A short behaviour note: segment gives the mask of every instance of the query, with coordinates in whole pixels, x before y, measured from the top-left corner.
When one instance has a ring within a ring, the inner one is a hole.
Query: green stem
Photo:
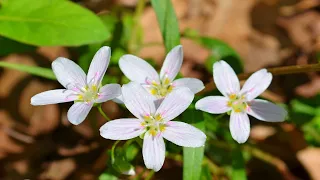
[[[293,74],[302,73],[313,72],[320,71],[320,64],[308,64],[306,65],[301,65],[287,66],[272,68],[267,69],[268,71],[269,72],[273,74],[274,76],[279,75]],[[215,89],[216,89],[216,87],[213,81],[212,81],[208,83],[205,88],[200,94],[203,94],[211,91]],[[251,76],[253,73],[253,72],[251,73],[242,73],[238,75],[239,80],[244,80]]]
[[[108,121],[110,121],[110,118],[106,115],[102,109],[102,105],[101,104],[97,106],[98,109],[101,115]]]
[[[115,148],[120,141],[121,140],[117,140],[112,147],[111,152],[111,163],[114,164],[115,160],[114,154]]]

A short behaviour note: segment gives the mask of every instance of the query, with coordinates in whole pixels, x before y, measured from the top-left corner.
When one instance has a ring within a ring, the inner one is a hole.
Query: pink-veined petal
[[[144,137],[143,144],[143,156],[144,162],[146,166],[148,169],[152,169],[157,172],[158,171],[160,170],[163,165],[165,158],[165,144],[163,139],[162,136],[157,136],[153,137],[150,133],[147,132]]]
[[[243,112],[240,112],[240,113],[232,111],[230,118],[229,126],[231,134],[234,140],[235,140],[239,143],[243,143],[246,142],[249,136],[250,132],[250,122],[247,114]]]
[[[155,106],[154,101],[156,100],[154,96],[153,96],[148,92],[139,84],[135,82],[131,82],[122,86],[122,93],[125,105],[132,114],[138,118],[143,118],[143,116],[153,114],[155,111]]]
[[[167,55],[162,66],[160,73],[160,78],[162,79],[166,77],[173,81],[179,72],[180,71],[183,60],[183,50],[181,45],[177,45],[179,46],[174,47]]]
[[[164,131],[163,132],[162,136],[166,139],[176,144],[177,145],[187,147],[197,147],[204,146],[205,140],[206,140],[206,136],[202,131],[198,129],[193,126],[186,123],[175,121],[171,121],[166,123],[166,126]]]
[[[197,93],[204,89],[205,87],[202,81],[198,79],[194,78],[182,78],[180,79],[174,80],[172,84],[175,88],[184,87],[188,87],[193,93]]]
[[[124,100],[122,94],[121,95],[111,100],[114,102],[120,104],[124,104]]]
[[[34,95],[31,99],[31,104],[34,105],[44,105],[61,103],[73,101],[77,99],[77,95],[73,94],[76,92],[70,90],[62,89],[58,89],[54,90],[51,90],[47,91]]]
[[[234,71],[229,64],[222,60],[215,63],[214,62],[213,69],[213,75],[214,81],[218,90],[225,96],[227,97],[228,96],[231,94],[237,94],[240,90],[240,84],[238,78],[235,73]]]
[[[87,84],[94,84],[99,85],[108,67],[110,61],[111,51],[110,47],[106,46],[101,47],[94,56],[90,65],[87,76]]]
[[[179,115],[187,109],[192,102],[194,95],[189,89],[190,88],[183,87],[178,89],[177,89],[172,92],[166,96],[164,100],[161,103],[158,109],[157,108],[156,114],[160,114],[164,120],[169,121],[173,119]]]
[[[227,106],[228,102],[229,99],[223,96],[209,96],[204,98],[203,98],[198,101],[197,101],[195,105],[196,109],[204,111],[210,113],[215,114],[219,114],[227,112],[231,110],[231,107]]]
[[[142,84],[146,84],[151,83],[154,79],[154,81],[159,82],[159,76],[155,69],[148,63],[144,60],[138,57],[131,55],[125,55],[120,58],[119,62],[119,66],[121,70],[127,78],[131,80]]]
[[[60,83],[62,85],[67,89],[73,90],[72,89],[76,88],[78,89],[86,86],[86,76],[84,72],[79,65],[78,65],[74,62],[68,59],[62,57],[58,57],[55,61],[52,62],[52,68],[55,75],[57,79]]]
[[[105,102],[112,99],[116,98],[121,95],[121,86],[118,84],[107,84],[100,88],[99,97],[95,102],[96,103],[100,103]]]
[[[245,95],[246,99],[249,101],[253,100],[255,98],[265,91],[269,86],[272,80],[272,74],[268,72],[267,71],[266,69],[262,69],[252,74],[249,78],[245,83],[242,88],[240,92],[241,94]]]
[[[119,119],[110,121],[104,124],[100,129],[100,135],[105,138],[107,139],[116,140],[125,140],[134,138],[138,136],[142,133],[143,133],[144,129],[141,125],[141,120],[133,118],[126,118],[122,119]]]
[[[75,102],[70,108],[68,111],[67,115],[68,119],[72,124],[77,125],[83,122],[89,113],[93,105],[93,103]]]
[[[280,122],[284,121],[286,116],[287,116],[287,111],[283,108],[272,103],[268,101],[259,99],[256,99],[249,102],[249,108],[247,108],[247,113],[252,116],[259,120],[270,122]]]

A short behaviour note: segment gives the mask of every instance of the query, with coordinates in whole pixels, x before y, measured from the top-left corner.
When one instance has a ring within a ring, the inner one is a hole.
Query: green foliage
[[[127,174],[134,169],[130,162],[131,161],[135,158],[138,152],[138,148],[133,144],[131,144],[132,140],[129,141],[127,141],[127,142],[124,146],[120,147],[116,147],[120,141],[116,141],[112,147],[111,151],[109,151],[111,158],[108,164],[110,164],[114,172],[110,171],[110,170],[106,172],[112,173],[111,172],[115,175],[120,174]]]
[[[246,177],[245,164],[244,160],[243,155],[240,148],[236,148],[233,150],[232,159],[232,175],[231,175],[233,180],[244,180],[248,179]]]
[[[33,51],[37,48],[36,47],[20,43],[16,41],[14,41],[4,37],[0,37],[0,45],[2,45],[1,47],[0,56],[3,56],[8,55],[12,53],[20,53]]]
[[[103,41],[107,39],[110,35],[103,23],[98,17],[88,10],[72,2],[64,0],[43,0],[34,2],[29,0],[7,0],[2,3],[0,11],[0,35],[23,43],[41,46],[53,46],[57,45],[70,46],[75,46]]]
[[[156,13],[158,21],[162,35],[166,49],[167,53],[168,52],[174,47],[180,44],[180,35],[178,22],[174,9],[170,0],[151,0],[152,5]]]
[[[304,136],[306,140],[310,145],[319,146],[320,146],[320,134],[319,136],[320,128],[320,95],[317,95],[317,96],[311,99],[297,98],[291,101],[291,108],[289,112],[290,114],[290,120],[295,124],[302,129]]]
[[[183,150],[183,179],[186,180],[199,180],[201,175],[202,164],[204,153],[204,147],[192,148],[188,147],[184,147]],[[193,125],[203,131],[205,130],[205,128],[202,114],[204,114],[200,111],[196,111],[193,105],[183,113],[182,118],[185,122]]]
[[[218,39],[216,39],[208,37],[204,37],[200,36],[197,32],[194,31],[189,29],[184,32],[184,36],[190,38],[194,40],[201,45],[210,50],[210,54],[206,62],[206,67],[209,72],[212,72],[212,68],[214,63],[219,60],[223,60],[230,64],[237,74],[243,72],[243,64],[240,55],[230,46],[226,43]]]
[[[99,180],[118,180],[118,177],[112,174],[111,172],[107,171],[105,172],[104,172],[99,176]]]
[[[34,66],[30,66],[13,63],[4,62],[0,62],[0,67],[3,67],[17,70],[29,73],[30,74],[42,77],[53,80],[56,80],[56,78],[52,70],[51,69]]]

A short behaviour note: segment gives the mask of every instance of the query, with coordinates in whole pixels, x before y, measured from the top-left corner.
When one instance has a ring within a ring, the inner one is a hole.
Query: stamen
[[[148,132],[154,137],[164,131],[165,131],[165,127],[166,127],[165,123],[160,114],[155,115],[151,115],[147,114],[148,115],[143,115],[142,117],[144,121],[143,123],[142,121],[140,125],[144,128],[146,128],[147,133]]]

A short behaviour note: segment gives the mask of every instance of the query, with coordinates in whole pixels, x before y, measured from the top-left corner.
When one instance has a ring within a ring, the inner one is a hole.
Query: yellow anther
[[[239,108],[237,108],[233,110],[238,113],[243,111]]]
[[[169,86],[167,90],[168,94],[169,93],[173,90],[173,86]]]
[[[228,101],[227,104],[228,107],[232,107],[232,102],[230,101]]]
[[[158,114],[155,116],[155,120],[159,121],[163,119],[162,118],[160,114]]]
[[[169,78],[165,78],[163,82],[163,85],[169,85],[170,83],[170,79]]]
[[[92,91],[96,92],[97,90],[97,86],[96,85],[92,85],[91,88]]]
[[[157,93],[157,89],[153,88],[152,89],[151,87],[150,92],[152,95],[157,95],[158,91]]]
[[[151,116],[146,115],[144,117],[143,115],[143,119],[146,121],[148,121],[152,120]]]
[[[82,95],[78,95],[78,100],[83,100],[83,96]]]
[[[165,131],[166,127],[165,125],[161,124],[159,127],[159,129],[161,132]]]
[[[230,96],[229,94],[229,99],[234,100],[238,97],[237,96],[236,94],[231,94]]]
[[[156,136],[157,132],[153,129],[150,129],[149,132],[152,136]]]
[[[145,126],[146,124],[147,123],[143,122],[142,121],[141,126]]]
[[[158,83],[157,82],[153,80],[151,83],[153,86],[158,86]]]

